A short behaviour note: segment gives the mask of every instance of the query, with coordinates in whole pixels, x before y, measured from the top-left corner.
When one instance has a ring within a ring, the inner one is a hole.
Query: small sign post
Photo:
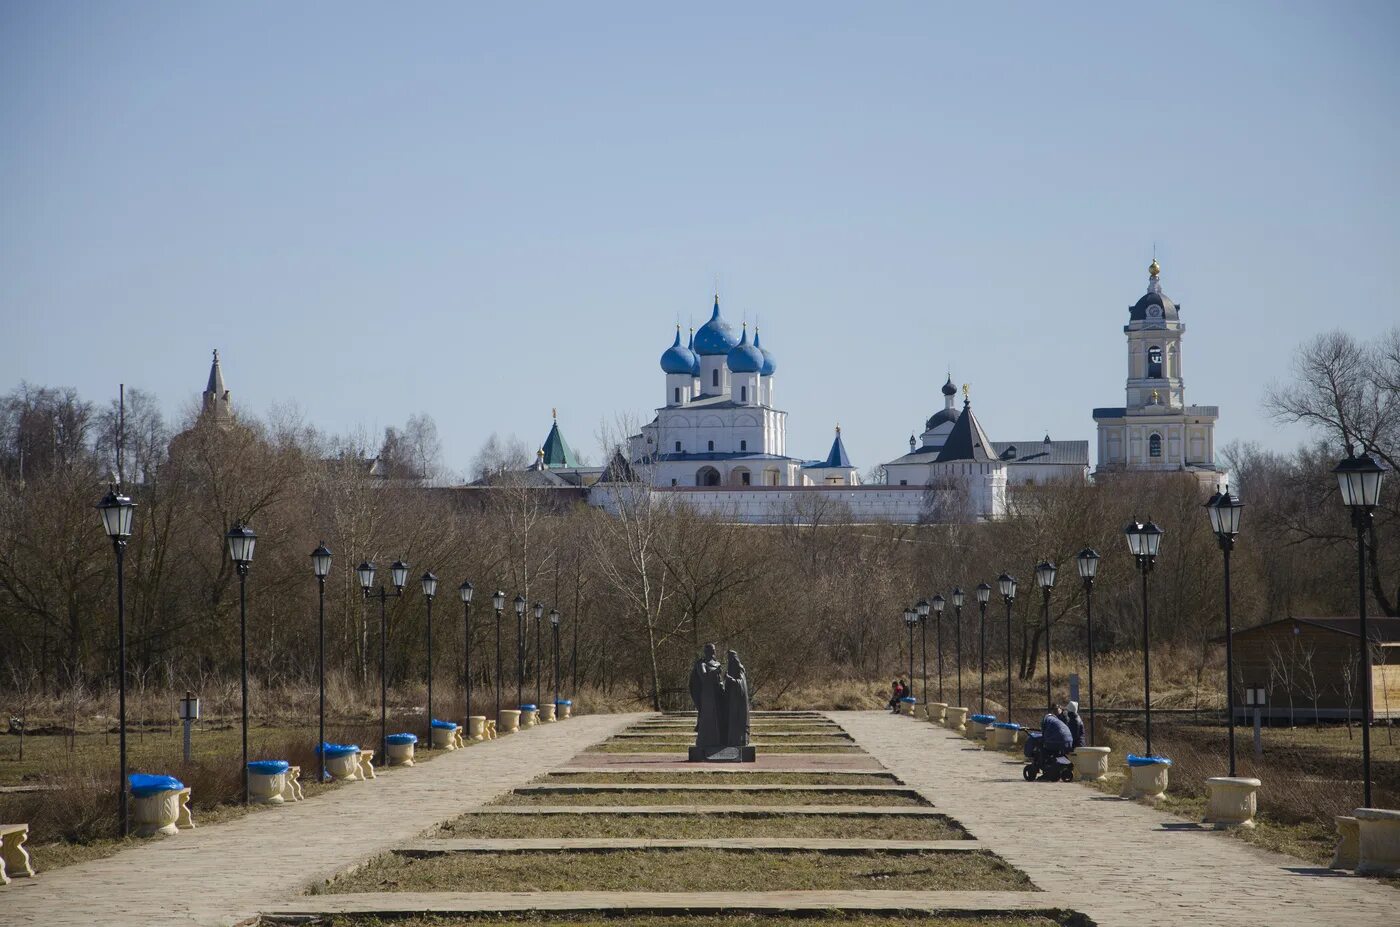
[[[191,759],[191,746],[192,724],[200,718],[200,700],[187,690],[185,697],[179,701],[179,717],[183,725],[183,754],[185,763],[189,763]]]
[[[1071,673],[1069,679],[1069,700],[1078,703],[1080,700],[1080,680],[1077,673]]]
[[[1253,720],[1253,732],[1254,752],[1256,759],[1262,758],[1261,719],[1262,708],[1267,704],[1266,688],[1258,686],[1246,687],[1245,693],[1246,697],[1246,706],[1252,708]]]

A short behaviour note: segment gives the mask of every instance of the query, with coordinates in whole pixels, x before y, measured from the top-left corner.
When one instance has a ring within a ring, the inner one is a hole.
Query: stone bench
[[[1353,811],[1359,830],[1359,853],[1355,870],[1359,874],[1400,875],[1400,811],[1374,808],[1358,808]]]
[[[12,877],[33,877],[35,874],[28,854],[24,847],[27,840],[29,831],[28,824],[0,824],[0,885],[9,884]]]
[[[304,792],[300,783],[301,767],[293,765],[287,770],[282,797],[285,802],[292,802],[304,800]]]

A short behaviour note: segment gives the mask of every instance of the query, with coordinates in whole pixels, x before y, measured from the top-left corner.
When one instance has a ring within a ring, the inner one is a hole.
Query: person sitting
[[[1072,748],[1077,749],[1086,745],[1085,734],[1085,728],[1079,714],[1078,703],[1074,701],[1068,701],[1066,708],[1064,721],[1072,733]]]
[[[892,682],[892,695],[887,706],[893,714],[899,714],[901,700],[905,694],[905,688],[902,680],[896,680]]]

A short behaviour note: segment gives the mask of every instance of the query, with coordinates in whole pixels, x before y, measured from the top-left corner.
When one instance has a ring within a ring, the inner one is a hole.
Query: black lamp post
[[[1372,691],[1371,644],[1368,632],[1366,590],[1366,537],[1372,521],[1374,508],[1378,505],[1384,470],[1371,454],[1364,451],[1358,456],[1348,447],[1348,456],[1332,470],[1337,476],[1343,504],[1350,508],[1357,538],[1359,633],[1361,652],[1363,715],[1361,725],[1362,734],[1364,807],[1372,807],[1370,728],[1372,718]]]
[[[921,651],[922,700],[925,707],[929,703],[927,681],[927,645],[926,625],[930,610],[930,606],[927,600],[921,598],[915,606],[916,615],[920,630]]]
[[[1214,494],[1205,505],[1223,555],[1224,610],[1226,630],[1226,684],[1229,774],[1233,778],[1236,774],[1235,719],[1233,693],[1233,633],[1231,593],[1231,554],[1239,529],[1243,503],[1229,492],[1228,486],[1224,491]]]
[[[527,606],[527,602],[523,595],[518,595],[512,600],[517,621],[516,633],[517,653],[517,695],[516,704],[518,709],[523,703],[523,691],[525,656],[525,635],[524,616]]]
[[[126,838],[129,827],[126,732],[126,643],[124,613],[124,553],[132,532],[135,503],[120,492],[114,483],[98,505],[104,528],[113,543],[116,562],[117,616],[118,632],[119,728],[119,805],[120,837]]]
[[[962,681],[961,674],[963,663],[961,652],[962,606],[965,600],[960,587],[954,587],[952,594],[952,600],[954,607],[956,657],[958,668],[957,678],[959,707],[966,707],[962,694]]]
[[[437,577],[429,570],[421,576],[421,588],[426,604],[427,685],[427,748],[432,749],[433,725],[433,672],[434,666],[433,655],[432,607],[437,585]]]
[[[1150,633],[1148,577],[1153,568],[1163,533],[1162,529],[1150,520],[1145,524],[1135,520],[1123,529],[1141,575],[1143,608],[1144,690],[1144,725],[1145,731],[1144,748],[1147,756],[1152,756],[1151,744],[1150,659]]]
[[[252,560],[257,537],[254,531],[240,521],[230,528],[226,535],[228,551],[239,577],[240,601],[241,704],[243,802],[246,806],[249,802],[248,744],[248,691],[246,613],[246,579]]]
[[[459,597],[464,607],[464,698],[467,727],[470,732],[470,721],[472,717],[471,692],[472,687],[471,668],[471,624],[470,613],[474,587],[469,580],[463,582],[459,587]]]
[[[561,616],[557,609],[551,609],[549,613],[552,635],[553,672],[555,716],[557,721],[560,696],[560,664],[559,631]]]
[[[908,633],[908,663],[909,669],[908,673],[909,687],[912,688],[912,682],[914,677],[913,670],[913,631],[917,618],[917,613],[912,607],[906,607],[903,611],[903,617]]]
[[[535,667],[536,695],[536,708],[538,712],[542,701],[542,683],[541,660],[542,655],[541,640],[541,624],[544,613],[544,606],[538,602],[533,607],[533,615],[536,627]]]
[[[962,688],[961,671],[962,667],[961,650],[961,635],[960,622],[955,622],[955,658],[957,678],[957,707],[965,707],[962,695]],[[946,608],[946,601],[940,593],[935,593],[931,600],[931,607],[940,620]]]
[[[1049,604],[1056,577],[1056,567],[1047,560],[1039,563],[1035,569],[1036,580],[1042,591],[1043,597],[1042,606],[1045,642],[1047,710],[1052,710],[1054,705],[1051,678],[1051,637]]]
[[[324,630],[325,608],[325,590],[326,578],[330,571],[332,563],[332,552],[322,543],[312,552],[313,570],[318,582],[318,749],[319,764],[318,783],[326,779],[324,750],[325,738],[325,647]]]
[[[998,588],[1006,606],[1006,672],[1007,676],[1006,685],[1006,722],[1012,722],[1012,612],[1017,590],[1017,580],[1006,572],[998,576]]]
[[[939,703],[946,703],[944,689],[944,663],[943,659],[941,626],[942,610],[934,611],[935,623],[936,655],[939,695]]]
[[[1092,593],[1100,559],[1100,555],[1093,548],[1084,548],[1076,557],[1078,572],[1083,582],[1085,594],[1086,625],[1088,660],[1088,709],[1091,744],[1097,744],[1094,706],[1093,663],[1095,650],[1092,619]]]
[[[380,661],[381,693],[381,739],[379,755],[381,766],[387,763],[387,599],[391,595],[381,583],[377,591],[381,607]],[[356,570],[364,599],[369,601],[376,574],[376,566],[371,561],[364,561]],[[393,597],[400,597],[407,580],[408,565],[397,559],[391,566],[391,580],[394,587]]]
[[[505,604],[505,594],[498,590],[493,595],[492,602],[495,615],[495,672],[494,676],[495,686],[495,718],[499,719],[501,710],[502,688],[502,675],[501,628],[502,616]]]
[[[986,713],[985,697],[986,669],[986,610],[992,588],[984,582],[976,586],[975,593],[979,609],[980,643],[979,653],[980,659],[979,712]],[[955,599],[962,597],[961,589],[954,589]]]

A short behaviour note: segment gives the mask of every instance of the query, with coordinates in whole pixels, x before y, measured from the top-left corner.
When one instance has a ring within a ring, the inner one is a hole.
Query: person
[[[1042,739],[1042,746],[1047,757],[1065,754],[1073,748],[1074,739],[1070,728],[1064,719],[1064,707],[1059,704],[1052,706],[1051,710],[1043,719],[1041,725]]]
[[[1078,709],[1078,703],[1074,701],[1068,701],[1064,720],[1071,732],[1073,749],[1085,746],[1085,728]]]
[[[898,679],[892,682],[892,695],[887,705],[891,712],[895,714],[899,714],[901,700],[904,696],[905,692],[904,685],[902,679]]]

